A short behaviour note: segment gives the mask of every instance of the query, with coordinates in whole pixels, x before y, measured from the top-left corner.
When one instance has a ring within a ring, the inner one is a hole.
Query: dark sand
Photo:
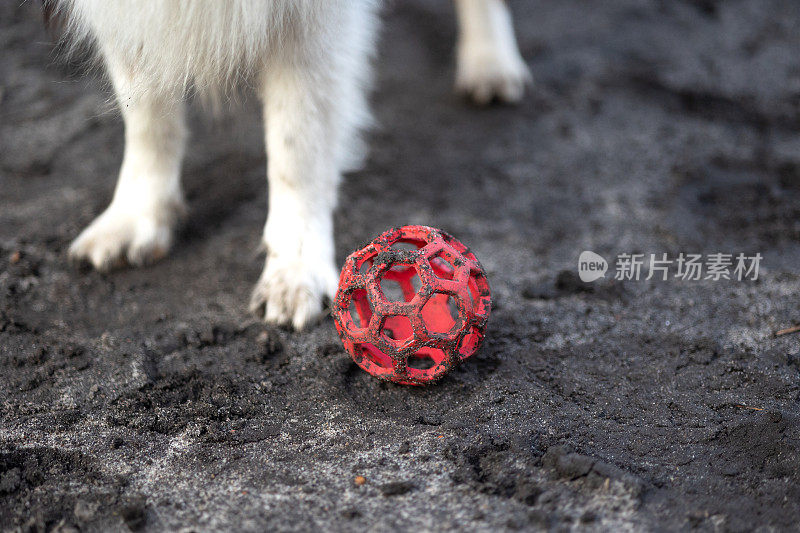
[[[54,58],[35,2],[3,1],[0,15],[0,529],[97,531],[127,527],[134,530],[403,529],[707,530],[792,530],[800,519],[800,333],[776,338],[773,332],[800,322],[800,4],[790,1],[513,1],[522,50],[537,81],[522,107],[472,108],[451,94],[454,20],[448,3],[404,0],[387,4],[374,109],[383,128],[370,136],[372,152],[365,169],[346,178],[336,219],[338,259],[393,224],[422,223],[442,227],[473,248],[489,272],[496,303],[485,344],[478,355],[431,388],[410,388],[379,382],[357,368],[342,349],[330,318],[303,334],[265,327],[246,313],[247,299],[263,265],[256,251],[266,214],[265,166],[257,104],[251,98],[216,121],[193,110],[193,133],[184,173],[191,214],[171,255],[152,267],[101,274],[69,267],[65,258],[68,243],[110,200],[122,149],[122,125],[100,80]],[[610,258],[622,253],[762,253],[759,281],[600,281],[588,287],[575,280],[577,255],[587,248]]]

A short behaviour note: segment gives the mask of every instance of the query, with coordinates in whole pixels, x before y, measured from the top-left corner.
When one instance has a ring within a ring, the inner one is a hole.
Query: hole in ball
[[[356,328],[362,329],[367,327],[371,318],[373,311],[370,303],[367,297],[367,292],[363,289],[358,289],[351,294],[348,308],[348,312]]]
[[[355,345],[356,353],[359,353],[363,359],[365,359],[371,363],[380,367],[383,369],[390,370],[393,368],[393,361],[390,356],[384,353],[371,343],[360,343]]]
[[[435,293],[425,304],[421,311],[427,330],[431,333],[447,333],[454,327],[459,319],[459,310],[455,298],[449,295],[440,293]]]
[[[414,354],[408,358],[407,364],[409,368],[421,370],[427,370],[437,365],[433,358],[428,355],[420,355]]]

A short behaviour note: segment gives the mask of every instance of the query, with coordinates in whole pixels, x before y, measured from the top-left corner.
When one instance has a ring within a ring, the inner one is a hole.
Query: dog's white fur
[[[377,22],[377,0],[58,0],[74,40],[92,40],[106,65],[125,123],[125,152],[112,204],[71,244],[70,257],[90,262],[100,270],[126,260],[135,266],[164,256],[171,244],[174,227],[184,207],[179,177],[186,138],[183,97],[189,92],[216,97],[243,82],[256,86],[263,100],[269,179],[269,210],[264,235],[268,261],[250,300],[253,311],[265,307],[265,321],[302,328],[320,314],[323,298],[334,295],[338,276],[335,266],[332,218],[340,174],[357,163],[361,154],[358,131],[369,123],[367,95]],[[508,10],[503,0],[456,0],[460,24],[458,49],[457,88],[482,104],[495,97],[509,101],[519,100],[529,76],[516,46]]]

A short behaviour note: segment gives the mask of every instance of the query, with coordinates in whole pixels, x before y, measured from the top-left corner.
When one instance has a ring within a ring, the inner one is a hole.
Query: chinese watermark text
[[[665,281],[675,279],[688,281],[697,280],[734,280],[741,281],[758,279],[762,255],[758,253],[752,255],[724,253],[697,254],[691,253],[680,253],[674,257],[666,253],[636,254],[622,253],[617,256],[613,266],[613,279],[622,281],[657,280]],[[600,255],[590,251],[584,251],[579,258],[579,275],[582,281],[591,282],[605,276],[609,268],[608,262]]]

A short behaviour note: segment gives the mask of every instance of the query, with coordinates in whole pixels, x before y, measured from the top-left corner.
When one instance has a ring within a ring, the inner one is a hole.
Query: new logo
[[[580,279],[584,282],[591,282],[603,277],[604,277],[608,269],[608,263],[603,257],[591,251],[583,251],[579,257],[578,271]]]

